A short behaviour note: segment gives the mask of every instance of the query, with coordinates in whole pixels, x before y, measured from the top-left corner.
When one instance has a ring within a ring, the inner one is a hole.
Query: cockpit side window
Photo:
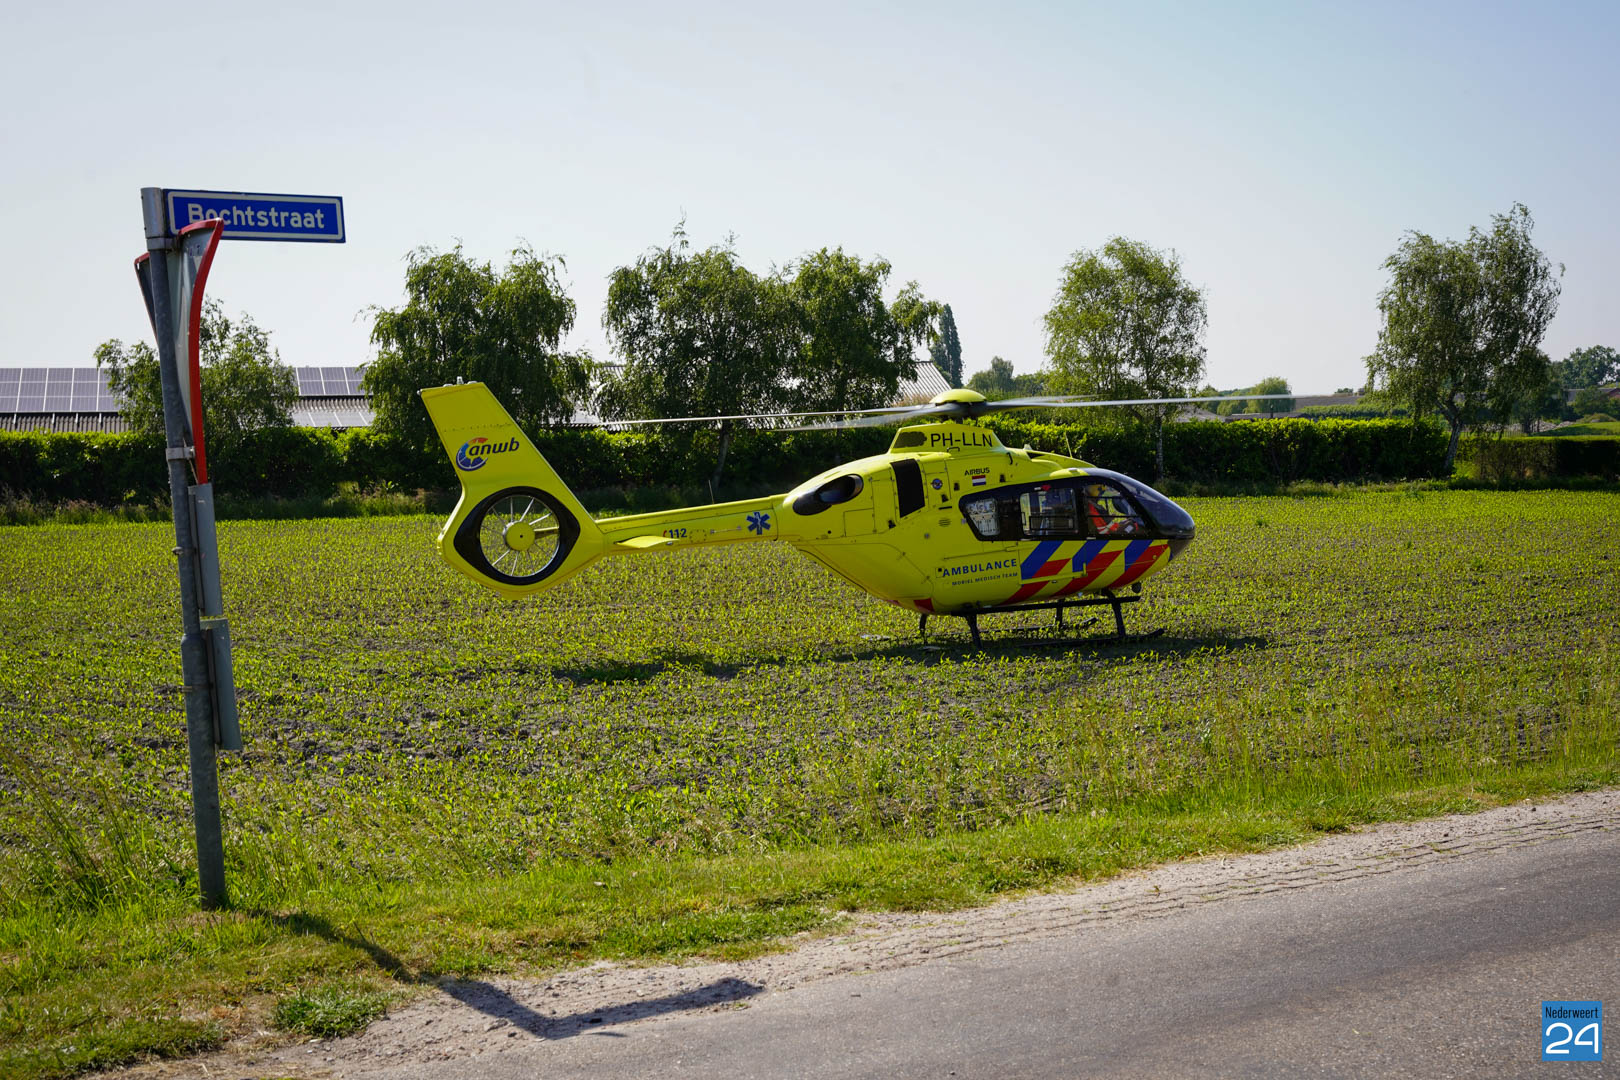
[[[964,499],[962,505],[963,514],[975,534],[982,539],[1000,539],[1017,537],[1002,537],[999,507],[1000,500],[993,494],[985,494]]]
[[[832,506],[851,500],[864,489],[864,479],[856,474],[848,474],[822,484],[817,488],[798,497],[793,504],[794,511],[802,516],[813,516]]]
[[[1041,484],[1019,494],[1023,536],[1029,538],[1072,538],[1082,535],[1074,486],[1066,483]]]
[[[1004,490],[965,497],[960,503],[963,516],[976,536],[982,540],[1005,541],[1022,539],[1024,535],[1024,516],[1017,490]]]

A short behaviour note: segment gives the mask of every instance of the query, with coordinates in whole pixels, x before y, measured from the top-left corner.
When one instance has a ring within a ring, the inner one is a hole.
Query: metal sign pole
[[[342,197],[150,188],[141,189],[147,252],[136,260],[136,269],[157,340],[180,589],[183,629],[181,652],[201,901],[206,909],[227,903],[216,752],[242,749],[236,707],[229,626],[223,614],[212,486],[209,480],[200,396],[198,336],[207,271],[219,239],[345,243],[346,232]]]
[[[167,260],[172,247],[161,188],[142,188],[142,206],[150,265],[151,306],[160,363],[168,461],[175,530],[183,630],[181,650],[190,769],[201,900],[205,909],[223,906],[227,899],[215,741],[216,726],[208,650],[200,620],[195,563],[197,555],[192,519],[189,423],[180,398],[180,361],[175,348],[175,319],[180,316],[172,310]]]

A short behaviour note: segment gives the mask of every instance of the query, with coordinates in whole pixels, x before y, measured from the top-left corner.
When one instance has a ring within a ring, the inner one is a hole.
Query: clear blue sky
[[[1454,238],[1522,200],[1536,216],[1536,243],[1566,270],[1561,308],[1544,344],[1555,359],[1584,344],[1620,345],[1620,4],[856,4],[852,5],[581,4],[387,3],[176,7],[163,19],[132,3],[19,6],[0,40],[1,225],[12,250],[0,272],[0,366],[87,364],[100,340],[150,337],[129,261],[142,250],[138,190],[143,185],[344,195],[351,238],[346,245],[224,244],[209,292],[256,316],[290,364],[356,364],[369,357],[367,306],[401,301],[404,253],[423,243],[499,260],[520,239],[563,257],[579,316],[570,344],[608,356],[598,321],[608,273],[666,238],[680,218],[700,246],[734,235],[744,261],[761,272],[825,245],[892,261],[895,276],[954,306],[970,372],[998,353],[1026,371],[1043,363],[1041,323],[1068,255],[1120,234],[1179,252],[1189,279],[1208,290],[1210,381],[1232,387],[1281,373],[1300,391],[1359,384],[1377,333],[1381,263],[1409,228]]]

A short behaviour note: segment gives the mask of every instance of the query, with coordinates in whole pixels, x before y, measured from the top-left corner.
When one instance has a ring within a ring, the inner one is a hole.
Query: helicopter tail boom
[[[511,598],[527,595],[566,579],[605,552],[610,542],[559,476],[484,384],[473,382],[423,389],[421,396],[462,487],[462,497],[437,538],[440,555],[451,566],[484,585]]]

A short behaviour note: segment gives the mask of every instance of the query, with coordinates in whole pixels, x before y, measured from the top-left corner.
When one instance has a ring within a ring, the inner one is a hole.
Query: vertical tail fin
[[[441,557],[455,569],[505,596],[521,597],[562,581],[595,559],[606,547],[605,537],[587,512],[483,383],[467,383],[424,389],[420,393],[461,484],[462,497],[437,539]]]

